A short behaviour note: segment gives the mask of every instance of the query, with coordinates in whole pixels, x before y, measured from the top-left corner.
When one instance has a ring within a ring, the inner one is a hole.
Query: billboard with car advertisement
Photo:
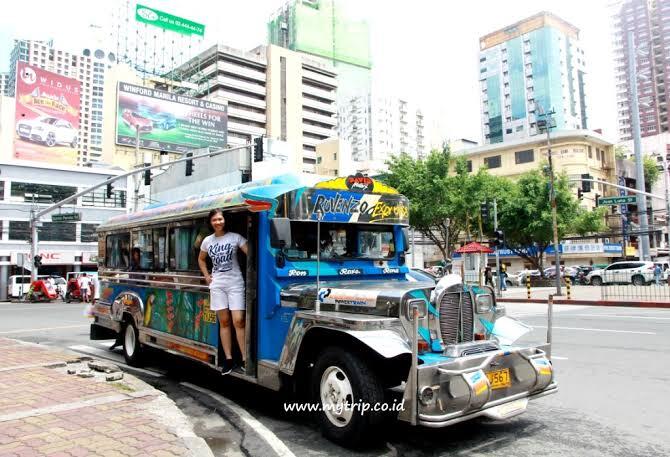
[[[118,86],[118,95],[116,133],[116,143],[122,145],[135,146],[136,137],[139,133],[140,147],[171,152],[188,152],[194,149],[207,147],[224,148],[227,141],[227,106],[222,104],[131,84],[120,82]]]
[[[80,82],[27,64],[23,62],[18,62],[17,69],[14,155],[15,159],[69,165],[77,165],[77,147],[79,139]]]

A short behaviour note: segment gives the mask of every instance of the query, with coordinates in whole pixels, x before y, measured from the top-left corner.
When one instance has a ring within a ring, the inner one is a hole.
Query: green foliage
[[[657,161],[653,158],[647,155],[643,156],[643,169],[645,181],[645,186],[648,193],[659,178],[660,174]]]

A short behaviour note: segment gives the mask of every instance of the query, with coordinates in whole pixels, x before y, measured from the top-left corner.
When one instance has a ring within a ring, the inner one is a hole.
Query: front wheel
[[[129,318],[125,323],[122,330],[123,340],[123,353],[127,364],[131,366],[141,366],[142,348],[139,339],[139,333],[133,319]]]
[[[337,347],[329,347],[320,354],[314,366],[311,379],[312,389],[312,397],[321,410],[316,413],[323,436],[341,445],[355,448],[370,442],[384,421],[385,414],[382,410],[384,403],[384,390],[378,376],[371,368],[355,355]]]
[[[637,275],[632,278],[632,281],[633,285],[637,286],[641,286],[645,284],[645,280],[644,279],[642,276]]]
[[[590,281],[593,286],[601,286],[603,283],[602,278],[596,276],[590,279],[592,280]]]

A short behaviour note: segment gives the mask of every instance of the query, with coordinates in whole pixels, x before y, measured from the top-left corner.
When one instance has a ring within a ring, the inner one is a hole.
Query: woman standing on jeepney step
[[[210,309],[216,312],[220,327],[220,336],[225,356],[222,374],[229,374],[233,367],[232,348],[231,319],[234,327],[242,359],[242,371],[246,360],[245,347],[245,295],[244,284],[237,257],[237,249],[247,255],[247,240],[237,233],[225,231],[225,218],[221,209],[213,209],[208,216],[209,225],[215,232],[202,240],[198,260],[199,266],[210,289]],[[209,273],[206,262],[208,255],[213,264],[211,276]]]

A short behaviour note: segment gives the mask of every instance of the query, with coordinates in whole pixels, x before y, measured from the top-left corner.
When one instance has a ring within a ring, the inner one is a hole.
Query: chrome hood
[[[314,309],[318,295],[321,310],[346,312],[394,317],[399,317],[401,303],[408,298],[421,298],[428,301],[432,290],[436,285],[431,282],[411,282],[403,280],[369,280],[367,281],[325,281],[320,283],[318,293],[316,284],[312,283],[292,284],[282,289],[280,294],[282,306],[290,306],[305,309]]]

